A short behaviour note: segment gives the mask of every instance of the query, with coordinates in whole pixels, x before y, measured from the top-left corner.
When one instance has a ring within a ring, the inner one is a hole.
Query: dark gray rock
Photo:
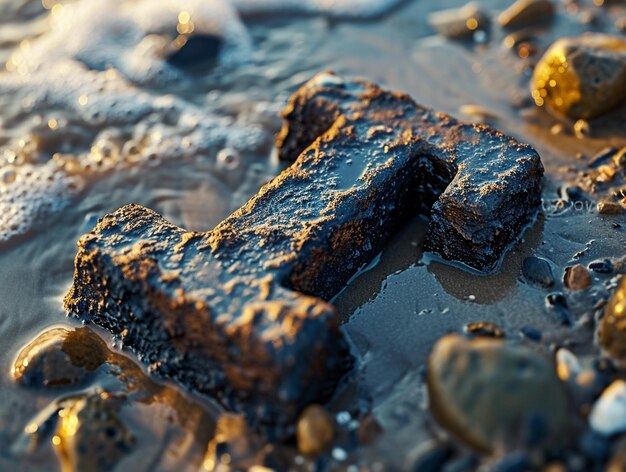
[[[295,93],[284,113],[285,125],[278,138],[279,156],[294,163],[241,208],[209,233],[188,232],[171,224],[152,211],[137,205],[128,205],[100,219],[94,230],[80,238],[73,286],[64,301],[68,312],[113,332],[155,372],[174,379],[193,390],[212,395],[229,409],[244,412],[254,427],[292,423],[305,405],[325,400],[351,363],[333,306],[326,303],[364,263],[369,262],[406,218],[424,211],[432,215],[425,249],[484,271],[495,267],[503,252],[533,218],[539,206],[542,166],[536,151],[486,126],[460,123],[450,117],[415,104],[406,94],[385,91],[368,82],[346,81],[331,73],[320,74]]]
[[[219,36],[207,34],[195,34],[186,38],[184,44],[174,50],[167,56],[166,61],[170,64],[178,68],[188,70],[196,70],[214,66],[218,61],[223,39]]]
[[[553,286],[555,281],[549,262],[547,260],[537,257],[532,256],[524,259],[522,266],[522,272],[525,279],[532,283],[540,286],[546,288]]]

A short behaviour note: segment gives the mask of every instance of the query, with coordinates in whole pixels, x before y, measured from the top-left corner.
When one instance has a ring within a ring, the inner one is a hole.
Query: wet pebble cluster
[[[548,314],[564,310],[569,321],[560,327],[563,318],[553,317],[554,329],[542,332],[532,327],[525,327],[518,333],[507,333],[493,323],[472,322],[463,329],[463,334],[450,334],[441,338],[431,350],[427,371],[429,409],[438,426],[444,433],[439,445],[420,456],[418,464],[437,464],[424,470],[455,470],[456,465],[468,461],[475,466],[481,464],[489,470],[616,470],[624,464],[624,444],[626,436],[626,324],[626,277],[621,277],[624,272],[624,258],[595,260],[585,265],[579,263],[566,267],[560,281],[558,268],[547,259],[531,256],[524,261],[520,275],[534,290],[547,291],[563,285],[564,291],[546,294]],[[459,442],[475,452],[471,454],[458,446]],[[590,319],[585,313],[594,313]]]

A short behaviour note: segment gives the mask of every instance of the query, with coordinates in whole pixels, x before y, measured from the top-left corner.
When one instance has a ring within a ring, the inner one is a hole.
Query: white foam
[[[157,94],[164,84],[194,85],[193,78],[166,61],[177,41],[199,34],[218,36],[222,39],[216,67],[246,63],[252,56],[253,44],[240,17],[260,13],[296,12],[358,17],[378,15],[400,0],[78,0],[55,4],[47,18],[37,20],[37,31],[47,24],[48,29],[30,40],[25,40],[13,51],[7,64],[7,72],[0,73],[0,142],[9,141],[0,146],[0,242],[28,231],[36,221],[65,207],[83,184],[107,171],[141,165],[150,165],[163,160],[199,155],[225,148],[223,155],[254,149],[270,137],[260,124],[267,120],[259,110],[276,108],[262,104],[257,111],[244,110],[236,117],[219,116],[175,96]],[[0,0],[0,9],[15,17],[37,15],[41,9],[41,0]],[[218,161],[225,171],[235,167],[231,161]],[[55,1],[43,2],[51,7]]]
[[[241,15],[245,16],[259,14],[296,12],[294,13],[324,14],[328,16],[346,18],[370,18],[379,16],[386,12],[396,5],[400,4],[404,0],[231,0],[231,2]]]

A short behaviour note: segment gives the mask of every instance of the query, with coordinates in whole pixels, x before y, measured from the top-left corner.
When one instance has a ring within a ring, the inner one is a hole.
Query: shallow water
[[[589,161],[575,158],[576,152],[589,156],[608,145],[626,145],[624,109],[591,123],[593,136],[582,140],[570,134],[551,135],[552,118],[530,105],[527,85],[532,58],[523,61],[501,43],[505,33],[494,26],[485,43],[447,41],[433,34],[426,22],[427,12],[463,4],[459,1],[408,1],[375,20],[350,21],[341,10],[319,10],[326,2],[289,2],[290,8],[306,14],[281,14],[276,1],[254,10],[255,2],[190,2],[203,32],[224,33],[227,50],[209,73],[174,70],[159,58],[159,41],[145,42],[146,31],[170,31],[178,26],[179,2],[167,2],[167,7],[150,7],[151,2],[116,2],[120,7],[88,5],[86,0],[48,11],[37,2],[0,1],[0,60],[12,63],[0,76],[0,232],[0,452],[0,469],[58,470],[51,443],[44,444],[34,453],[16,455],[14,445],[31,419],[66,390],[42,392],[17,387],[10,378],[10,367],[21,346],[50,325],[70,325],[60,302],[71,281],[76,240],[104,214],[132,201],[148,206],[175,223],[193,230],[208,230],[242,204],[281,169],[272,152],[272,137],[280,125],[277,115],[292,90],[324,68],[366,78],[411,94],[418,102],[463,118],[458,108],[468,104],[481,105],[494,116],[493,125],[536,147],[546,168],[544,202],[555,200],[558,187]],[[523,258],[534,253],[553,262],[559,279],[566,264],[624,255],[625,237],[622,216],[606,216],[575,208],[558,213],[549,206],[505,258],[497,275],[480,276],[423,257],[419,249],[425,226],[419,219],[408,223],[375,262],[334,299],[361,362],[351,382],[384,429],[377,443],[351,452],[343,466],[355,461],[388,470],[409,468],[426,443],[436,436],[425,412],[421,372],[431,347],[440,336],[471,321],[494,321],[514,338],[522,325],[553,331],[557,323],[545,305],[546,291],[526,284],[519,273]],[[169,435],[156,421],[138,427],[140,444],[118,469],[156,470],[193,470],[199,467],[210,427],[199,435],[188,425]],[[592,25],[582,23],[579,14],[561,12],[551,24],[535,29],[536,43],[543,48],[554,39],[591,30],[614,31],[613,20],[624,8],[601,9],[588,6],[600,19]],[[156,404],[127,414],[139,418],[166,417],[173,406]],[[130,18],[127,33],[110,36],[119,16]],[[377,12],[383,3],[356,1],[364,16]],[[195,400],[180,390],[182,410],[194,411]],[[330,405],[335,412],[356,408],[340,398]],[[85,40],[76,46],[64,42],[69,30]],[[506,2],[481,1],[486,10],[499,11]],[[184,440],[198,443],[184,448],[188,455],[173,452]],[[142,30],[133,23],[139,14],[149,24]],[[209,419],[218,409],[204,404]],[[18,169],[15,183],[6,171]]]

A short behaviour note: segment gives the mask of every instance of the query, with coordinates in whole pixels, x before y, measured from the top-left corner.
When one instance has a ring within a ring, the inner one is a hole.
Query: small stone
[[[542,337],[543,337],[542,332],[538,329],[531,326],[525,326],[520,329],[520,333],[526,338],[532,341],[537,342],[541,341]]]
[[[532,256],[524,259],[522,266],[522,275],[531,283],[546,288],[553,286],[555,281],[552,272],[549,262],[547,260],[537,257]]]
[[[548,0],[517,0],[498,16],[498,21],[500,25],[506,28],[519,26],[537,22],[543,20],[551,19],[554,14],[554,6],[552,2]]]
[[[309,405],[302,413],[297,423],[296,434],[298,449],[300,453],[307,455],[317,455],[324,451],[331,442],[335,433],[335,428],[332,418],[322,406],[318,405]]]
[[[567,301],[566,297],[561,293],[556,292],[549,294],[546,298],[546,304],[547,308],[555,314],[560,324],[567,326],[572,325],[572,319],[570,310]]]
[[[589,418],[589,422],[592,429],[598,433],[609,436],[626,431],[626,382],[622,380],[615,380],[602,394],[592,408]]]
[[[565,286],[572,291],[577,291],[582,290],[590,286],[592,282],[591,276],[586,268],[581,264],[576,264],[576,265],[565,268],[564,282]]]
[[[626,360],[626,277],[623,277],[620,283],[605,308],[604,315],[601,321],[598,336],[601,345],[607,353],[611,355],[614,359],[622,361]]]
[[[509,344],[502,340],[490,338],[477,338],[470,340],[458,335],[451,334],[440,339],[434,347],[429,359],[427,384],[431,412],[440,424],[464,443],[481,452],[490,452],[496,444],[513,449],[524,443],[524,429],[531,421],[542,424],[543,437],[538,441],[544,444],[553,444],[559,441],[567,425],[567,396],[563,385],[557,378],[553,364],[527,347]]]
[[[579,437],[579,448],[585,455],[587,457],[599,462],[604,462],[608,457],[611,451],[611,445],[608,439],[603,435],[588,429]]]
[[[606,215],[620,215],[624,213],[624,207],[620,203],[609,201],[602,201],[598,203],[598,213]]]
[[[223,41],[220,36],[209,34],[195,34],[185,38],[184,42],[178,43],[174,42],[174,46],[172,52],[167,56],[166,61],[173,66],[187,70],[191,70],[213,66],[218,62],[221,46]]]
[[[489,23],[489,18],[480,8],[478,4],[473,1],[460,8],[438,11],[429,15],[428,20],[429,24],[441,35],[448,38],[455,39],[472,37],[477,30],[483,30]]]
[[[250,470],[254,465],[262,464],[264,460],[263,443],[259,437],[250,430],[244,417],[240,415],[225,413],[220,416],[216,424],[214,436],[208,444],[204,459],[205,470]],[[222,464],[226,466],[222,468]]]
[[[502,338],[504,337],[504,333],[501,328],[492,322],[479,321],[470,323],[464,326],[464,332],[470,337],[483,337]]]
[[[620,439],[616,440],[612,449],[612,455],[605,469],[604,468],[605,472],[623,472],[626,468],[626,439],[622,436]]]
[[[582,372],[583,368],[582,364],[576,356],[570,351],[564,348],[560,348],[556,353],[557,373],[558,377],[563,381],[568,381],[575,380],[578,375]]]
[[[606,112],[623,101],[626,96],[626,39],[615,36],[592,33],[573,38],[566,38],[556,41],[546,52],[537,64],[531,82],[531,92],[537,106],[546,106],[550,112],[558,116],[564,116],[576,120],[594,118]]]
[[[108,353],[106,345],[95,333],[88,328],[69,329],[61,328],[54,328],[44,332],[20,351],[11,371],[14,380],[21,385],[29,387],[48,387],[61,386],[79,383],[87,379],[95,369],[106,362]]]
[[[600,274],[610,274],[614,271],[614,267],[612,263],[609,259],[602,259],[604,260],[599,260],[591,262],[588,266],[590,270]]]
[[[358,436],[360,444],[367,444],[372,442],[383,431],[382,427],[376,418],[371,414],[367,414],[369,415],[364,416],[359,423],[358,432]]]
[[[559,189],[559,196],[564,200],[573,202],[580,201],[584,202],[591,201],[591,199],[579,186],[573,185],[567,185]]]
[[[122,421],[120,412],[122,399],[103,393],[90,393],[86,397],[76,400],[69,406],[59,412],[60,421],[53,441],[63,470],[88,471],[99,471],[112,470],[125,456],[131,452],[135,439]]]
[[[334,447],[331,453],[332,457],[337,461],[341,462],[346,460],[348,456],[347,452],[344,449],[336,447],[335,449]]]
[[[613,156],[613,160],[616,166],[621,167],[626,167],[626,147],[622,147],[622,148],[616,151]]]

